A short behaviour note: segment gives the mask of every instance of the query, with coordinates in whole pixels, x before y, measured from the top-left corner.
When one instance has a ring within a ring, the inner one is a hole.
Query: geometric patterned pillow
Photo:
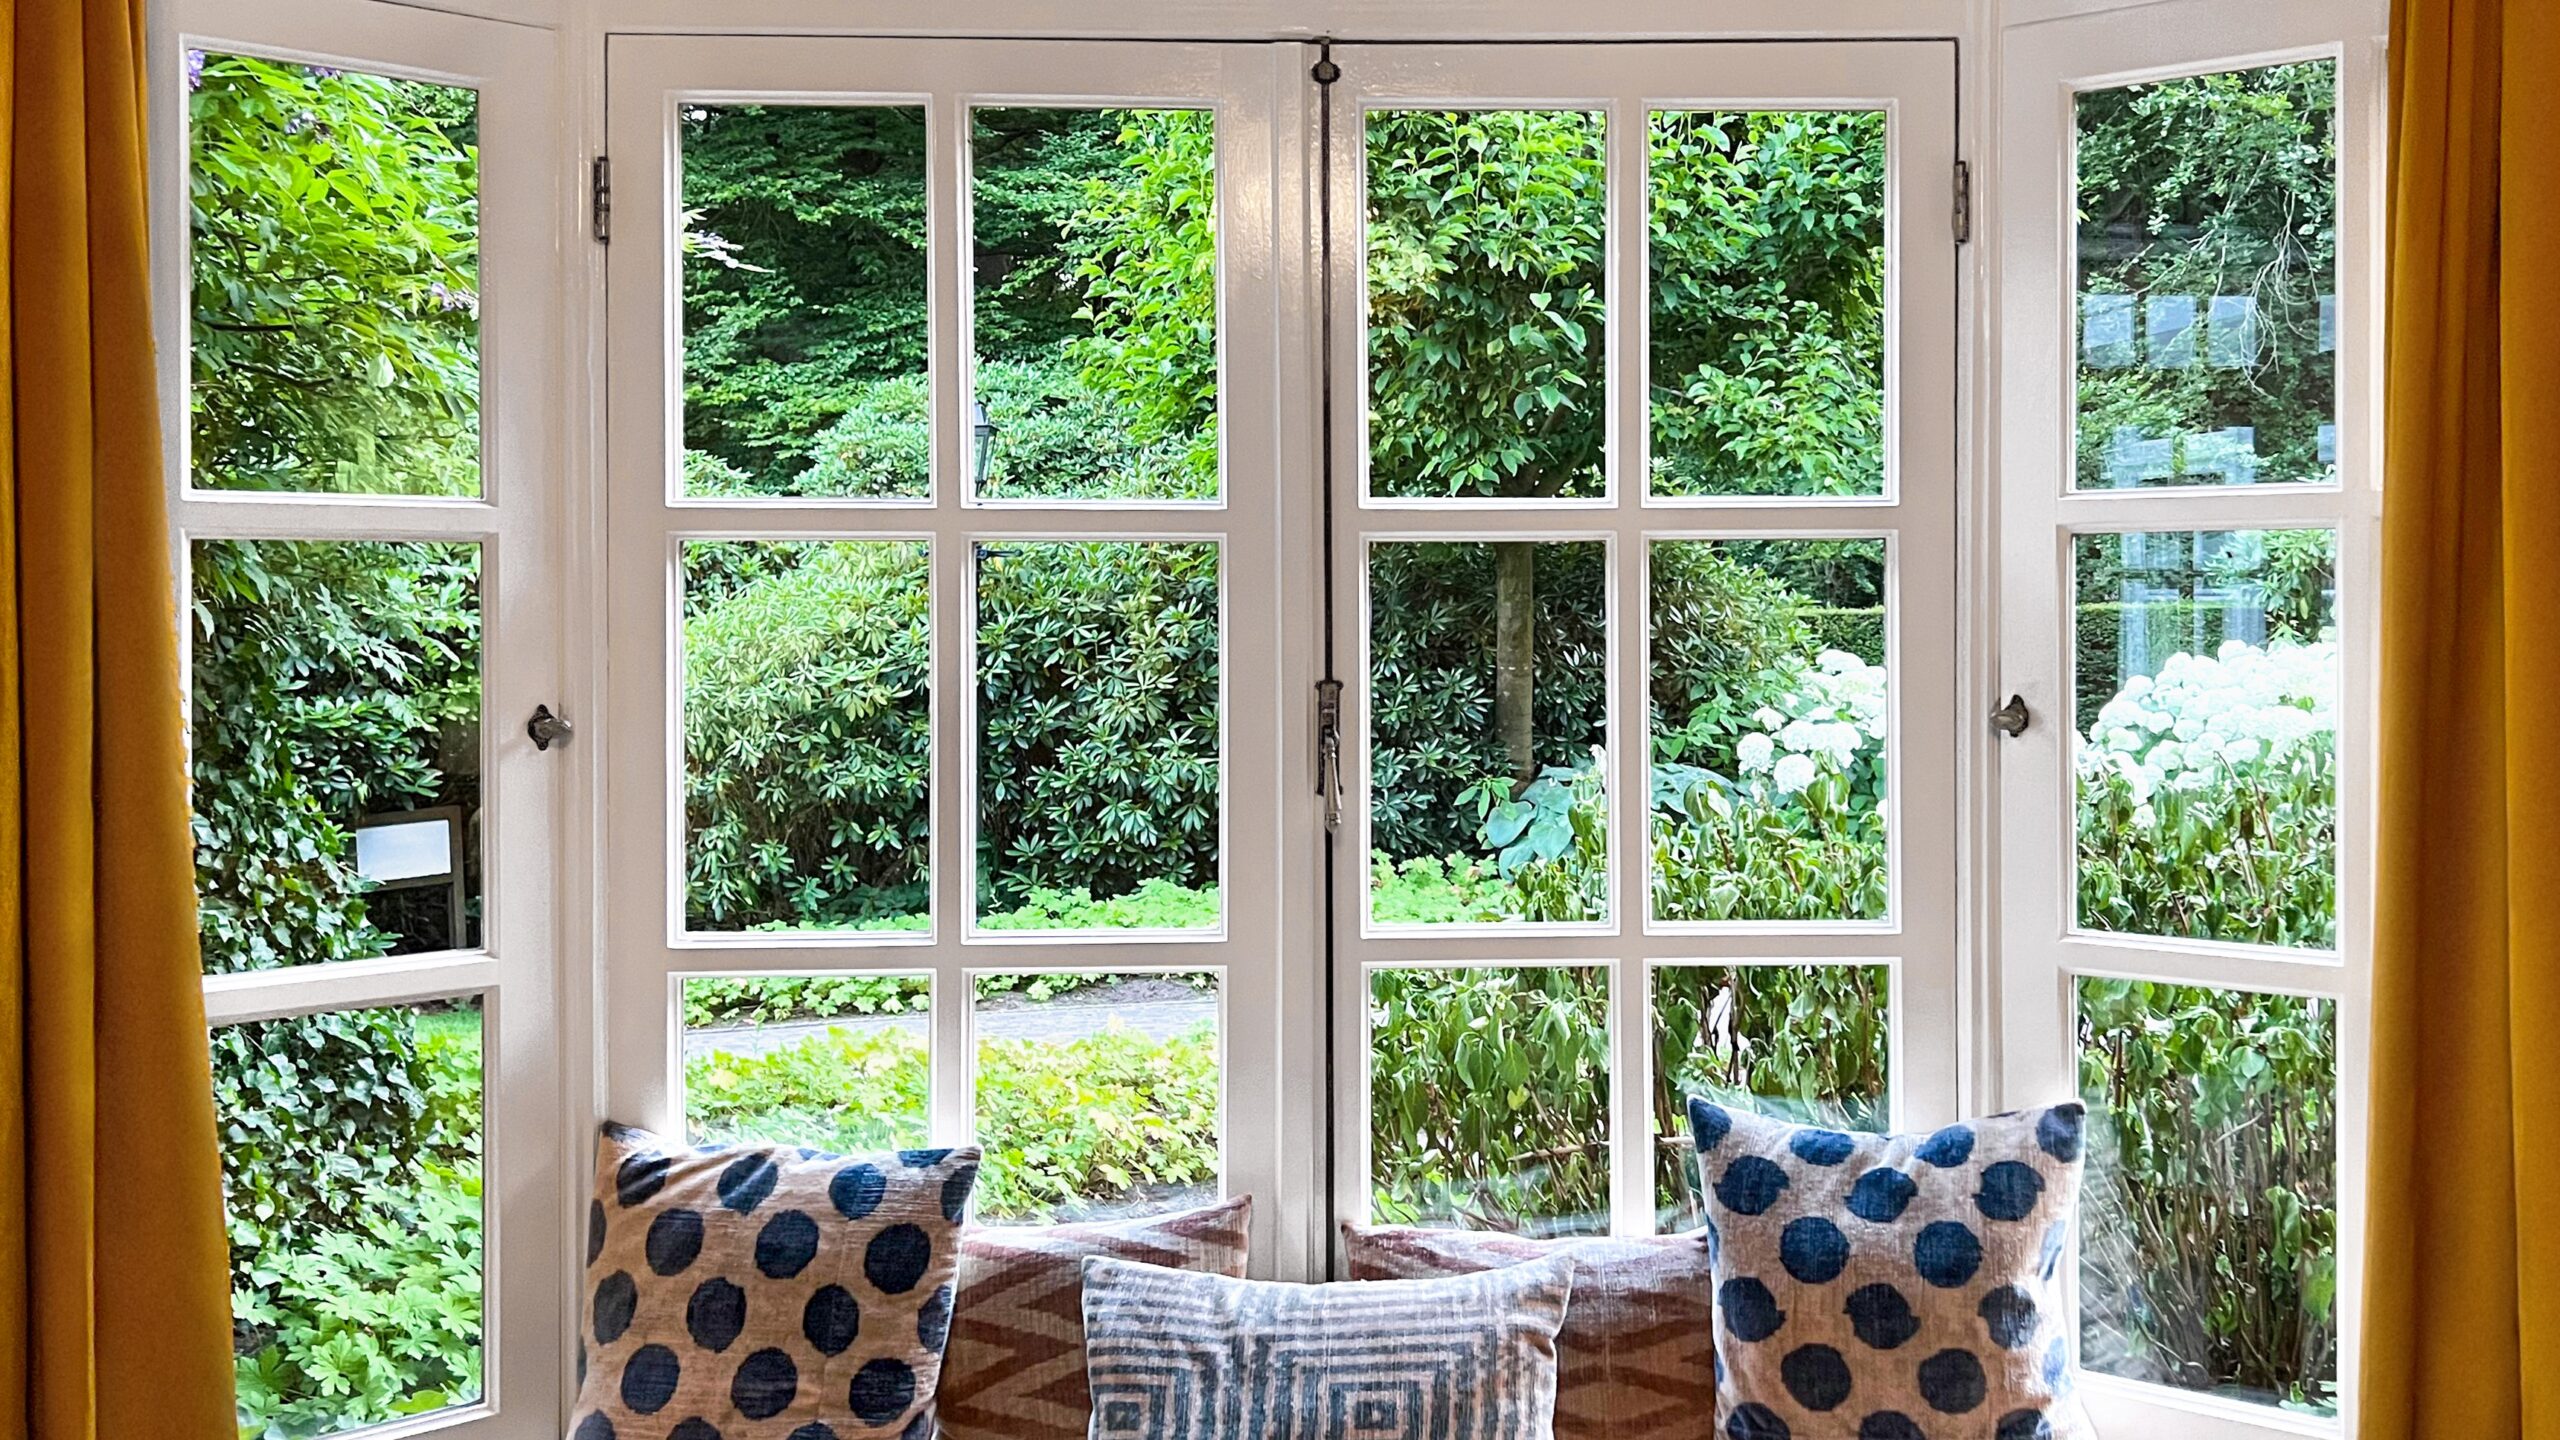
[[[569,1427],[572,1440],[850,1440],[859,1435],[923,1440],[931,1434],[933,1396],[952,1311],[957,1232],[978,1172],[977,1149],[913,1150],[858,1159],[769,1146],[687,1148],[635,1129],[607,1124],[599,1144],[580,1332],[581,1393]]]
[[[1083,1259],[1099,1255],[1206,1273],[1241,1277],[1248,1262],[1250,1196],[1237,1196],[1197,1209],[1110,1222],[1070,1223],[1039,1227],[968,1227],[961,1232],[958,1300],[935,1403],[943,1440],[1085,1440],[1091,1416],[1082,1310]]]
[[[1950,1125],[1927,1135],[1854,1134],[1794,1125],[1690,1099],[1714,1242],[1719,1431],[1731,1440],[2086,1440],[2095,1435],[2072,1390],[2072,1334],[2061,1278],[2080,1186],[2084,1107],[2077,1102]]]
[[[1340,1284],[1287,1284],[1197,1274],[1102,1258],[1085,1260],[1084,1311],[1093,1412],[1090,1440],[1354,1440],[1408,1436],[1442,1440],[1552,1440],[1556,1342],[1573,1284],[1572,1259],[1558,1255],[1501,1270],[1444,1279]]]
[[[1559,1372],[1554,1424],[1556,1440],[1699,1440],[1714,1406],[1710,1262],[1704,1231],[1651,1237],[1538,1240],[1498,1233],[1343,1225],[1350,1277],[1355,1280],[1422,1279],[1496,1269],[1560,1253],[1575,1262],[1571,1298],[1558,1341]]]

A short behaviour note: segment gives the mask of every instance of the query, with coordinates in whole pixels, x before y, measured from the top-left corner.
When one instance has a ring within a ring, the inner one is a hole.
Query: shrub
[[[2324,947],[2335,943],[2336,864],[2335,644],[2326,640],[2261,649],[2231,641],[2213,658],[2172,655],[2155,678],[2137,677],[2099,711],[2079,752],[2077,853],[2079,923],[2103,930],[2280,945]]]
[[[2336,1401],[2336,1145],[2337,1043],[2334,1005],[2324,1000],[2126,981],[2083,980],[2080,991],[2080,1083],[2092,1116],[2081,1279],[2084,1363],[2115,1373],[2196,1389],[2232,1387],[2298,1408],[2332,1412]]]
[[[978,1217],[991,1223],[1042,1219],[1215,1184],[1218,1173],[1219,1076],[1214,1032],[1208,1027],[1162,1041],[1115,1026],[1068,1041],[988,1038],[978,1048],[979,1136],[987,1157],[974,1201]],[[687,1060],[688,1117],[704,1139],[811,1144],[853,1153],[922,1142],[927,1067],[923,1037],[896,1029],[838,1029],[754,1055],[716,1053]]]

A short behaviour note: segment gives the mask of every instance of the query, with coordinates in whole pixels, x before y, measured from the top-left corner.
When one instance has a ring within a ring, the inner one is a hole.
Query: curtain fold
[[[160,463],[145,218],[143,15],[140,0],[0,0],[0,434],[0,840],[0,1248],[0,1437],[226,1440],[234,1434],[226,1251],[196,935],[171,563]]]
[[[2370,1180],[2359,1430],[2369,1440],[2476,1440],[2560,1437],[2560,1160],[2548,1130],[2560,1104],[2560,746],[2543,730],[2560,698],[2560,9],[2543,0],[2398,0],[2393,17],[2379,799]]]

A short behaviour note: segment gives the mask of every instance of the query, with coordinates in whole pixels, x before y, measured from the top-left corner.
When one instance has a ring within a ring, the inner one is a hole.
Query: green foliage
[[[699,601],[689,594],[684,631],[688,915],[697,927],[731,929],[770,923],[847,926],[922,912],[928,851],[932,639],[926,547],[908,543],[840,542],[778,546],[761,542],[691,542],[686,557],[688,577],[712,591]]]
[[[2212,785],[2162,788],[2145,797],[2125,775],[2084,776],[2080,782],[2077,831],[2079,923],[2089,928],[2113,932],[2321,948],[2335,944],[2337,868],[2336,760],[2334,746],[2303,747],[2271,759],[2229,766]]]
[[[1371,975],[1369,1092],[1374,1216],[1388,1223],[1441,1223],[1536,1234],[1605,1233],[1609,1225],[1607,974],[1590,967],[1553,966],[1494,969],[1377,971]]]
[[[1376,110],[1368,114],[1367,245],[1370,478],[1373,493],[1396,495],[1594,496],[1602,491],[1605,195],[1604,117],[1597,112]]]
[[[993,907],[1018,906],[1034,889],[1082,889],[1101,895],[1125,894],[1149,878],[1192,886],[1214,884],[1218,873],[1219,554],[1213,545],[1186,543],[1021,543],[987,553],[978,566],[978,662],[981,882]]]
[[[1218,362],[1213,111],[1123,111],[1118,171],[1092,179],[1066,235],[1091,328],[1067,345],[1086,392],[1115,398],[1130,421],[1128,438],[1145,447],[1179,446],[1179,471],[1138,492],[1169,496],[1214,496],[1218,470]],[[1087,441],[1115,434],[1106,426],[1085,431]]]
[[[322,1233],[310,1248],[275,1257],[234,1294],[235,1323],[250,1345],[235,1367],[242,1440],[296,1440],[474,1401],[482,1394],[482,1194],[477,1169],[433,1166],[369,1193],[357,1226]]]
[[[1884,966],[1664,966],[1653,970],[1655,1171],[1656,1201],[1666,1228],[1688,1229],[1704,1223],[1703,1187],[1684,1103],[1692,1094],[1806,1124],[1849,1130],[1881,1131],[1889,1127],[1890,1018]]]
[[[192,292],[190,408],[196,483],[217,488],[452,495],[476,493],[478,448],[476,100],[468,91],[240,56],[204,55],[189,98]]]
[[[1218,1172],[1219,1081],[1214,1034],[1209,1027],[1161,1041],[1115,1026],[1069,1041],[987,1038],[978,1050],[979,1134],[987,1158],[974,1203],[978,1219],[997,1222],[1042,1219],[1214,1185]],[[762,1139],[859,1153],[923,1140],[927,1066],[922,1038],[902,1030],[838,1028],[754,1056],[716,1052],[686,1062],[690,1120],[705,1140]]]
[[[2079,369],[2078,483],[2085,488],[2111,485],[2109,461],[2120,438],[2171,442],[2175,453],[2140,484],[2215,482],[2212,433],[2246,426],[2259,482],[2333,480],[2334,465],[2320,458],[2319,430],[2335,416],[2335,348],[2322,340],[2321,300],[2336,291],[2336,61],[2307,61],[2085,92],[2078,97],[2079,255],[2082,294],[2125,294],[2140,308],[2156,297],[2196,300],[2199,332],[2214,296],[2254,303],[2254,332],[2239,342],[2219,334],[2188,332],[2195,363],[2162,364],[2156,341],[2148,347],[2150,363]],[[2211,352],[2236,345],[2241,363],[2223,363]]]
[[[2337,1397],[2337,1040],[2334,1005],[2324,1000],[2126,981],[2083,980],[2080,989],[2080,1082],[2092,1119],[2081,1285],[2084,1364],[2196,1390],[2231,1388],[2298,1408],[2334,1413]]]
[[[684,264],[684,445],[719,458],[740,480],[702,493],[798,493],[812,441],[850,408],[853,394],[866,382],[921,378],[926,364],[925,117],[921,106],[822,107],[726,105],[684,108],[681,120],[688,263]],[[900,474],[899,493],[922,493],[921,430],[915,435],[919,464]]]
[[[1878,111],[1811,111],[1774,113],[1655,113],[1650,124],[1652,486],[1658,494],[1877,495],[1883,488],[1883,361],[1885,116]]]

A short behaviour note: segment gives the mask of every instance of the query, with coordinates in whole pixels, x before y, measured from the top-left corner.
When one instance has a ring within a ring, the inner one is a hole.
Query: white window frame
[[[566,371],[561,363],[556,38],[548,29],[363,0],[180,0],[152,52],[152,215],[163,428],[183,667],[192,650],[188,600],[190,544],[199,539],[398,540],[473,543],[479,550],[483,630],[480,947],[206,977],[207,1018],[215,1028],[291,1016],[476,997],[483,1021],[483,1395],[477,1402],[366,1428],[368,1437],[436,1433],[515,1440],[556,1434],[567,1358],[568,1155],[560,1136],[562,1057],[558,962],[566,751],[537,752],[522,723],[539,702],[559,706],[560,450]],[[465,499],[201,490],[190,486],[187,397],[190,377],[187,86],[181,67],[189,49],[248,54],[468,87],[480,94],[481,496]]]
[[[2053,5],[2054,18],[2005,32],[2001,105],[1999,526],[2002,693],[2023,695],[2035,721],[1998,751],[2001,846],[1998,863],[1999,1095],[2008,1106],[2075,1089],[2076,979],[2097,976],[2322,997],[2334,1003],[2338,1056],[2338,1300],[2340,1416],[2329,1419],[2087,1372],[2082,1386],[2093,1416],[2108,1434],[2219,1437],[2354,1433],[2364,1210],[2376,644],[2379,614],[2380,247],[2384,126],[2380,17],[2366,4],[2270,0],[2240,8],[2202,0],[2096,12],[2086,3]],[[2114,934],[2080,929],[2072,922],[2073,534],[2285,528],[2330,528],[2339,535],[2336,615],[2340,636],[2338,946],[2322,952]],[[2075,113],[2077,95],[2130,84],[2311,58],[2339,63],[2337,484],[2072,491],[2077,367]]]
[[[2339,1002],[2341,1391],[2346,1412],[2333,1422],[2092,1378],[2087,1391],[2109,1435],[2197,1437],[2354,1433],[2369,915],[2384,0],[1732,0],[1711,12],[1668,14],[1654,0],[1498,0],[1436,8],[1405,0],[1167,0],[1099,10],[1078,0],[175,0],[152,15],[155,253],[173,535],[479,539],[490,628],[485,770],[493,790],[487,951],[214,978],[206,1000],[215,1023],[480,992],[488,997],[489,1400],[369,1433],[554,1434],[573,1397],[574,1297],[592,1121],[605,1116],[671,1124],[672,1019],[664,978],[678,973],[858,968],[850,952],[678,954],[656,906],[626,904],[617,832],[632,823],[629,757],[618,755],[628,599],[608,583],[630,466],[607,461],[606,386],[635,373],[624,339],[608,324],[607,256],[622,274],[649,153],[607,126],[607,57],[640,45],[716,49],[718,35],[777,36],[781,49],[864,44],[863,36],[972,41],[1060,36],[1264,44],[1273,135],[1313,136],[1312,49],[1276,37],[1461,42],[1955,40],[1977,241],[1960,254],[1942,308],[1956,317],[1944,415],[1957,454],[1952,615],[1954,911],[1943,968],[1951,1071],[1926,1091],[1896,1075],[1901,1123],[2070,1091],[2067,979],[2083,963],[2105,971],[2330,995]],[[2023,835],[2057,838],[2066,656],[2052,535],[2065,510],[2115,498],[2068,496],[2067,173],[2056,168],[2073,89],[2310,54],[2342,57],[2340,434],[2345,485],[2305,497],[2129,496],[2126,525],[2333,523],[2341,530],[2340,618],[2346,636],[2340,951],[2331,961],[2123,944],[2064,935],[2054,853],[2026,851]],[[487,498],[475,503],[209,494],[185,489],[186,300],[183,50],[201,44],[476,84],[482,93]],[[1313,418],[1318,361],[1312,295],[1313,190],[1323,156],[1275,142],[1269,303],[1272,607],[1287,620],[1256,641],[1282,676],[1264,726],[1267,880],[1228,860],[1229,936],[1245,890],[1269,894],[1274,925],[1257,958],[1269,990],[1249,1006],[1232,956],[1225,968],[1228,1188],[1256,1193],[1256,1274],[1319,1278],[1331,1253],[1328,1217],[1357,1218],[1365,1196],[1365,1117],[1315,1098],[1364,1061],[1363,889],[1323,870],[1311,703],[1322,639],[1304,622],[1325,599],[1313,572],[1324,547]],[[1484,964],[1512,955],[1601,959],[1618,975],[1612,1125],[1621,1137],[1646,1130],[1640,1065],[1650,1062],[1639,953],[1695,945],[1627,927],[1641,874],[1616,876],[1616,935],[1428,940]],[[1338,427],[1335,555],[1355,557],[1367,532],[1545,534],[1543,517],[1490,521],[1361,506],[1357,427]],[[520,764],[516,724],[544,699],[581,723],[548,768]],[[610,252],[589,238],[587,157],[616,156],[623,223]],[[1834,936],[1738,933],[1708,958],[1830,958]],[[1197,942],[1042,951],[1057,967],[1186,962]],[[1641,696],[1643,610],[1619,609],[1611,687]],[[1622,1153],[1616,1167],[1620,1228],[1649,1227],[1650,1174]],[[1342,888],[1338,1009],[1324,1008],[1324,887]],[[2037,726],[2019,741],[1995,741],[1980,715],[2013,690],[2028,696]],[[1357,695],[1363,625],[1336,628],[1341,677]],[[966,775],[952,769],[952,739],[938,745],[935,786],[946,817]],[[935,1116],[948,1134],[966,1081],[937,1072]],[[1227,825],[1238,836],[1239,732],[1226,750]],[[939,413],[958,404],[948,386],[959,351],[936,338]],[[1642,601],[1641,567],[1620,546],[1614,593]],[[969,1053],[958,1015],[937,1020],[937,1056]],[[938,560],[936,598],[969,605],[965,576]],[[1618,534],[1609,512],[1581,514],[1552,532]],[[1915,743],[1906,691],[1896,715],[1898,771]],[[1620,326],[1611,383],[1644,353]],[[1342,569],[1337,610],[1356,617],[1357,564]],[[1225,618],[1233,647],[1240,573],[1231,548]],[[809,534],[873,534],[812,510]],[[1336,315],[1357,316],[1358,286],[1336,274]],[[621,940],[637,910],[648,943],[634,960]],[[540,150],[500,155],[499,124]],[[1085,535],[1114,532],[1103,517],[1058,522]],[[1355,745],[1366,744],[1355,699],[1344,718]],[[1357,346],[1357,325],[1337,323],[1337,342]]]
[[[1283,1160],[1306,1140],[1283,1097],[1284,1031],[1315,1002],[1282,959],[1307,945],[1309,916],[1286,898],[1313,892],[1314,866],[1287,843],[1293,797],[1307,781],[1281,676],[1302,637],[1287,619],[1313,605],[1315,548],[1282,540],[1308,531],[1312,496],[1282,496],[1302,441],[1280,423],[1304,378],[1284,363],[1283,284],[1305,284],[1279,235],[1297,221],[1298,155],[1282,142],[1299,80],[1293,47],[1160,43],[626,37],[612,42],[608,131],[615,160],[615,228],[610,271],[610,777],[620,810],[604,843],[614,905],[607,932],[605,1091],[615,1117],[682,1132],[680,986],[689,975],[930,974],[934,990],[929,1128],[937,1144],[974,1139],[975,980],[984,974],[1214,970],[1221,975],[1222,1186],[1262,1198],[1256,1264],[1299,1271],[1313,1235],[1287,1221],[1311,1212],[1302,1177]],[[930,545],[934,631],[930,932],[880,935],[686,932],[683,926],[678,549],[685,538],[898,539]],[[930,500],[710,499],[681,496],[677,106],[720,102],[923,105],[928,115],[929,374],[935,423]],[[1217,109],[1222,483],[1217,501],[978,500],[970,494],[967,111],[977,105],[1166,106]],[[1222,547],[1222,927],[1216,932],[984,932],[974,927],[975,543],[1043,539],[1207,540]]]
[[[1932,1125],[1958,1117],[1957,724],[1956,443],[1956,244],[1947,206],[1956,152],[1956,54],[1947,42],[1807,42],[1783,45],[1337,45],[1333,106],[1335,459],[1335,655],[1343,684],[1347,806],[1334,851],[1336,1093],[1334,1203],[1341,1219],[1369,1221],[1370,981],[1379,969],[1567,965],[1606,973],[1611,1037],[1611,1233],[1655,1234],[1652,1003],[1653,972],[1664,965],[1879,964],[1888,969],[1890,1099],[1896,1123]],[[1412,106],[1604,110],[1609,181],[1606,365],[1608,499],[1524,501],[1381,498],[1367,494],[1365,326],[1365,114]],[[1606,922],[1383,927],[1369,919],[1368,553],[1374,544],[1417,540],[1595,541],[1608,547],[1611,911]],[[1648,115],[1654,110],[1879,109],[1887,114],[1886,485],[1877,498],[1658,497],[1649,493]],[[1649,897],[1649,547],[1657,539],[1884,537],[1887,547],[1891,911],[1883,922],[1657,922]]]

